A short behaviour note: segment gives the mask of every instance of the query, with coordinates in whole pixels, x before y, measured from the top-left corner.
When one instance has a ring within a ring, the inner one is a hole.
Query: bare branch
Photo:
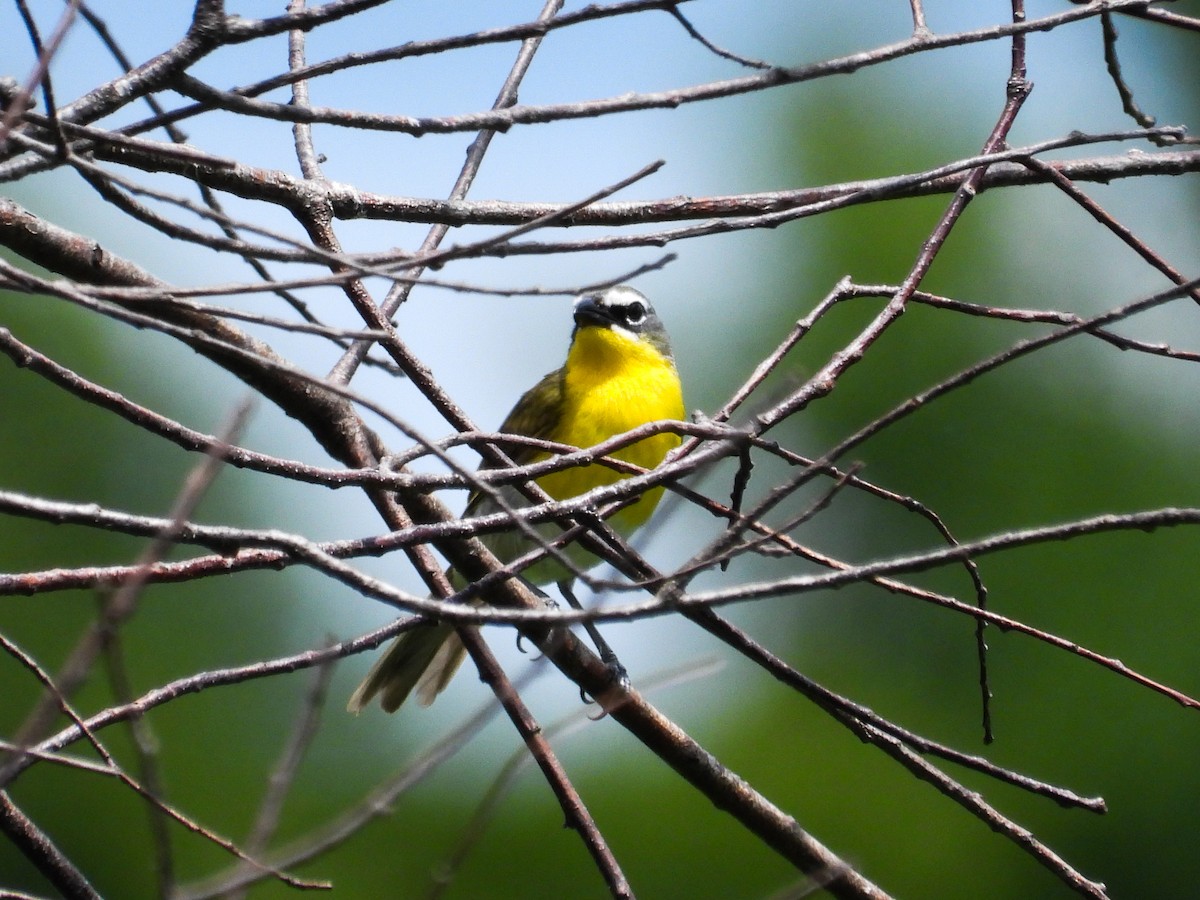
[[[0,831],[36,865],[39,870],[62,895],[69,900],[99,900],[100,896],[89,883],[86,878],[60,850],[46,834],[14,804],[6,792],[0,792]]]

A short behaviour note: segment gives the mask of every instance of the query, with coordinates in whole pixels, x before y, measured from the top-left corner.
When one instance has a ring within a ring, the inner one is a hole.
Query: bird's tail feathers
[[[464,658],[465,651],[452,624],[441,623],[421,624],[397,637],[376,662],[349,700],[347,710],[358,714],[378,693],[382,709],[393,713],[415,688],[420,705],[428,706],[445,687]]]

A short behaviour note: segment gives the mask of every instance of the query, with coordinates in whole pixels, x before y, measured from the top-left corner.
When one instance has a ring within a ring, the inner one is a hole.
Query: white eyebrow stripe
[[[609,307],[626,305],[637,301],[648,307],[648,302],[642,294],[631,287],[621,285],[611,288],[599,296],[599,301],[602,305]]]

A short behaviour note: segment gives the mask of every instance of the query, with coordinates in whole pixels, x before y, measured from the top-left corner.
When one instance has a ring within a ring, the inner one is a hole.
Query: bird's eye
[[[633,325],[640,325],[646,320],[646,308],[642,303],[634,302],[624,307],[623,313],[623,317],[628,324]]]

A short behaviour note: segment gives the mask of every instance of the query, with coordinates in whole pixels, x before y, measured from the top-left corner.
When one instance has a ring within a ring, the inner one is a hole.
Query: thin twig
[[[493,104],[493,110],[506,110],[516,103],[519,88],[542,41],[542,34],[533,34],[523,40],[515,62],[509,72]],[[483,125],[469,147],[466,158],[448,198],[451,202],[462,200],[469,192],[496,131]],[[370,345],[365,342],[358,342],[339,361],[330,374],[330,380],[348,383]],[[411,294],[412,283],[398,281],[380,306],[383,319],[389,319]],[[441,224],[434,224],[426,235],[418,251],[419,256],[429,255],[438,248],[449,229]],[[552,21],[563,5],[562,0],[546,0],[537,21],[543,24]],[[429,380],[421,370],[407,372],[427,396],[431,396]],[[420,278],[425,266],[412,268],[408,273],[414,278]],[[444,410],[445,400],[434,405]]]
[[[137,759],[139,780],[149,795],[161,800],[167,796],[158,755],[159,743],[147,720],[139,715],[128,720],[129,730]],[[170,818],[158,803],[150,803],[146,808],[154,854],[159,896],[165,898],[173,894],[175,886],[175,864],[170,832],[168,827]],[[127,668],[123,642],[119,632],[112,632],[102,652],[114,699],[118,703],[129,703],[133,698],[134,692]]]
[[[524,743],[527,751],[538,766],[559,803],[565,817],[565,825],[578,833],[613,898],[633,898],[633,892],[610,847],[551,747],[548,738],[496,661],[487,644],[480,639],[478,631],[472,628],[461,628],[458,633],[483,679],[488,682]],[[501,677],[494,681],[492,673],[500,673]]]
[[[486,130],[505,132],[514,126],[541,124],[653,109],[673,109],[685,104],[741,95],[851,72],[892,61],[918,53],[988,41],[1003,40],[1035,32],[1047,31],[1109,11],[1119,11],[1144,6],[1147,0],[1097,0],[1089,5],[1026,21],[1001,24],[967,31],[910,39],[813,64],[790,67],[774,67],[760,74],[657,92],[635,94],[578,102],[536,106],[510,105],[481,112],[449,116],[422,117],[348,112],[340,109],[319,107],[299,110],[286,105],[247,98],[229,91],[222,91],[182,75],[174,85],[184,95],[230,111],[287,122],[302,121],[373,130],[390,131],[414,135]]]
[[[134,575],[106,597],[102,612],[71,652],[55,678],[56,691],[69,698],[86,679],[98,655],[102,652],[110,637],[136,610],[139,596],[145,584],[144,573],[149,566],[161,559],[173,544],[178,531],[188,520],[223,464],[220,451],[208,455],[189,473],[167,519],[168,525],[161,530],[139,556],[134,567]],[[57,707],[54,695],[45,694],[17,731],[17,743],[31,743],[45,731]],[[233,413],[222,432],[217,433],[223,445],[226,434],[230,439],[240,431],[250,411],[250,402],[243,402]]]
[[[499,705],[489,699],[446,736],[401,767],[397,773],[387,778],[358,803],[275,851],[270,860],[277,866],[290,868],[327,853],[361,831],[375,819],[394,814],[397,800],[465,748],[500,711]],[[177,895],[177,900],[207,900],[254,884],[266,877],[263,873],[249,872],[239,868],[214,876],[200,883],[184,886]],[[345,647],[334,648],[345,653]]]
[[[285,800],[295,781],[300,765],[318,733],[321,713],[324,707],[333,672],[332,660],[326,660],[316,667],[306,696],[291,735],[267,781],[267,789],[259,806],[258,814],[244,845],[246,852],[256,858],[263,858],[279,825]],[[236,880],[259,870],[254,865],[243,864],[232,877]],[[241,900],[245,895],[245,888],[231,889],[227,900]]]
[[[495,775],[487,791],[480,799],[470,822],[461,829],[461,836],[445,864],[438,869],[424,900],[437,900],[442,897],[473,848],[479,841],[487,824],[496,816],[501,800],[512,788],[517,779],[532,763],[531,755],[522,748],[512,753]],[[721,667],[719,662],[709,661],[686,665],[674,671],[652,675],[645,680],[645,691],[655,692],[674,685],[706,677]],[[596,723],[582,710],[578,710],[545,727],[545,736],[548,740],[563,738]]]
[[[707,49],[719,57],[733,61],[748,68],[761,69],[772,69],[777,67],[764,61],[747,57],[718,46],[703,35],[676,6],[670,6],[665,10],[676,19],[689,35]]]
[[[1047,176],[1048,180],[1056,186],[1085,210],[1090,215],[1132,249],[1146,262],[1176,285],[1181,286],[1188,284],[1189,280],[1184,274],[1170,264],[1130,230],[1108,213],[1095,201],[1073,184],[1070,179],[1036,159],[1030,158],[1025,164]],[[1188,291],[1193,300],[1200,304],[1200,287],[1194,286]]]
[[[51,62],[71,27],[79,6],[79,0],[69,0],[49,40],[43,45],[24,0],[18,0],[18,7],[29,31],[37,57],[35,65],[23,85],[8,101],[8,106],[0,120],[0,153],[6,152],[8,138],[17,119],[23,115],[35,87],[40,83],[43,87],[48,113],[57,124],[57,105],[54,101],[48,73]],[[56,138],[59,142],[60,152],[65,153],[65,143],[60,130],[56,128]]]

